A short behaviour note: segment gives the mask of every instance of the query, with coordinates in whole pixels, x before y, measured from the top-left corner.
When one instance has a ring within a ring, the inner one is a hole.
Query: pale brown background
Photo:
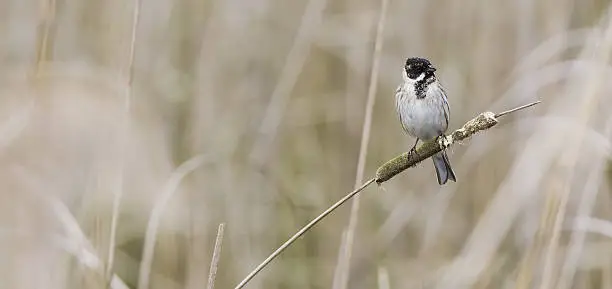
[[[131,287],[136,289],[146,230],[153,206],[171,186],[181,163],[201,154],[201,164],[179,184],[161,213],[149,288],[204,288],[218,223],[227,223],[216,288],[232,288],[256,265],[300,227],[353,188],[380,4],[379,0],[142,0],[134,42],[133,81],[129,90],[130,52],[135,2],[123,0],[0,0],[0,288],[105,288],[104,265],[95,269],[83,258],[85,242],[103,264],[108,264],[114,195],[121,194],[113,271]],[[430,160],[378,187],[372,186],[362,193],[348,288],[530,288],[525,282],[545,288],[612,288],[611,194],[607,183],[612,107],[610,58],[612,35],[609,1],[582,0],[504,1],[390,0],[387,16],[365,177],[369,178],[380,164],[412,146],[413,140],[404,135],[395,115],[393,93],[400,81],[403,62],[407,56],[427,56],[438,68],[438,75],[448,90],[452,110],[451,130],[484,110],[500,111],[541,98],[543,104],[503,119],[500,125],[452,148],[449,154],[459,182],[439,188]],[[350,206],[344,206],[308,233],[254,279],[248,288],[332,288],[342,233],[348,223]],[[88,242],[79,238],[79,227]]]

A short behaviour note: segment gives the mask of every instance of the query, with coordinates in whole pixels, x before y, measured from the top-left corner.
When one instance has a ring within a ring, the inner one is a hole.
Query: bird
[[[407,134],[417,139],[410,152],[416,154],[416,147],[419,141],[430,141],[444,135],[449,125],[450,108],[445,90],[436,77],[436,69],[427,58],[411,57],[406,59],[402,74],[403,82],[398,87],[395,93],[395,101],[396,111],[403,129]],[[439,185],[445,185],[449,179],[456,183],[456,178],[445,150],[443,150],[432,157]]]

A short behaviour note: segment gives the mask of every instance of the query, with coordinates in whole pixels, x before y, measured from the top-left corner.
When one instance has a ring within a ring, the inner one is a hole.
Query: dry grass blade
[[[582,231],[592,233],[596,233],[609,238],[612,238],[612,222],[592,217],[580,217],[575,220],[574,227],[571,229],[578,231]]]
[[[51,39],[51,35],[52,26],[54,22],[56,15],[56,0],[47,0],[45,1],[41,1],[41,18],[39,22],[38,43],[37,55],[36,60],[36,74],[38,75],[41,73],[42,67],[48,60],[49,55],[49,51]]]
[[[390,286],[389,275],[388,270],[384,267],[379,267],[378,270],[378,288],[381,289],[388,289],[392,288]]]
[[[378,22],[377,29],[374,52],[372,60],[372,66],[366,106],[365,117],[362,133],[357,169],[354,187],[357,188],[363,181],[366,161],[372,121],[373,110],[376,98],[377,87],[384,32],[384,26],[386,19],[387,9],[389,0],[382,0]],[[358,219],[358,215],[360,203],[360,198],[358,194],[353,201],[351,209],[345,242],[341,249],[337,272],[340,276],[336,279],[339,281],[337,288],[347,289],[350,272],[350,262]]]
[[[91,243],[82,230],[77,220],[66,206],[61,201],[49,196],[41,196],[41,198],[48,202],[54,215],[58,220],[61,225],[66,237],[60,239],[60,246],[73,255],[83,267],[87,268],[98,274],[104,274],[101,267],[102,261],[96,254]],[[124,289],[129,288],[121,278],[115,274],[109,276],[110,279],[110,289]]]
[[[207,289],[214,289],[214,285],[216,278],[217,271],[220,258],[221,251],[224,233],[225,224],[221,223],[218,228],[217,236],[215,241],[213,253],[209,273]]]
[[[574,230],[571,235],[570,241],[563,266],[561,270],[561,275],[558,282],[558,288],[570,288],[576,274],[580,256],[583,250],[586,239],[587,230]],[[577,213],[577,219],[573,222],[575,226],[579,226],[581,220],[588,219],[588,217],[592,212],[596,200],[597,192],[597,186],[601,180],[599,181],[601,169],[600,167],[594,167],[592,171],[589,173],[589,177],[585,187],[581,193],[581,199]]]
[[[498,118],[507,114],[509,114],[535,105],[541,103],[541,101],[537,101],[528,104],[517,107],[503,112],[496,114],[495,117]]]
[[[164,210],[171,199],[183,178],[188,174],[192,172],[202,165],[207,160],[205,155],[200,155],[190,159],[179,166],[172,174],[166,183],[160,195],[156,201],[152,210],[146,229],[143,251],[138,280],[138,289],[147,289],[149,286],[149,275],[150,275],[158,227]]]
[[[126,69],[128,72],[125,90],[123,122],[120,128],[119,137],[120,153],[118,161],[118,167],[116,171],[116,180],[113,199],[110,234],[109,241],[109,249],[106,267],[107,269],[106,273],[110,278],[113,268],[116,240],[116,236],[119,212],[121,201],[123,194],[124,161],[127,142],[127,135],[129,131],[130,121],[130,109],[132,94],[136,37],[140,14],[141,0],[134,0],[133,16],[131,30],[129,51]]]

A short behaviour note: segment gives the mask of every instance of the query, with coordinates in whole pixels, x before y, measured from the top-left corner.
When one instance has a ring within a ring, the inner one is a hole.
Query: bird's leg
[[[413,154],[413,153],[418,155],[416,149],[417,145],[419,141],[418,137],[416,140],[416,141],[410,151],[409,154]]]

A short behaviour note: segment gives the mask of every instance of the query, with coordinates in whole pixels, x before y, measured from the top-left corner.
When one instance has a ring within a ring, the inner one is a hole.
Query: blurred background
[[[453,131],[484,110],[498,112],[540,99],[543,104],[502,118],[499,125],[448,150],[458,181],[439,187],[429,159],[378,187],[373,185],[362,192],[354,230],[347,230],[352,205],[346,204],[311,230],[250,282],[248,288],[612,288],[612,195],[608,184],[612,106],[612,20],[609,1],[591,0],[494,1],[388,0],[384,12],[382,0],[132,0],[0,0],[0,288],[205,288],[218,226],[225,223],[216,288],[232,288],[295,231],[354,188],[371,74],[376,69],[373,112],[363,180],[371,178],[379,165],[410,148],[414,140],[403,133],[394,111],[394,94],[406,56],[429,57],[449,95]],[[383,27],[379,65],[374,65],[374,46],[381,15]]]

